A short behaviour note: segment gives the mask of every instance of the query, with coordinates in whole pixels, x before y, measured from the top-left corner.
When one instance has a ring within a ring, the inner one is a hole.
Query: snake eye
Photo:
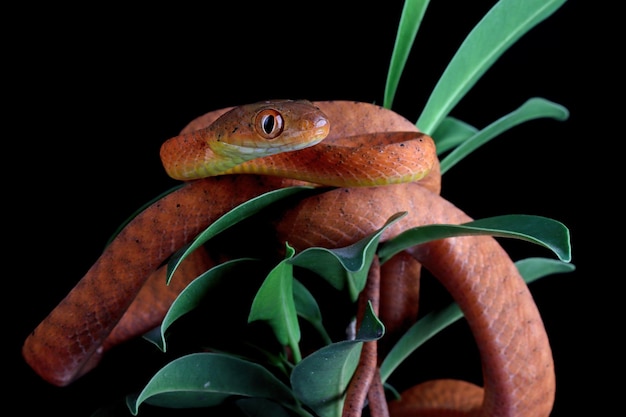
[[[283,119],[280,113],[273,109],[265,109],[256,114],[255,127],[260,136],[266,139],[274,139],[282,133],[284,126]]]

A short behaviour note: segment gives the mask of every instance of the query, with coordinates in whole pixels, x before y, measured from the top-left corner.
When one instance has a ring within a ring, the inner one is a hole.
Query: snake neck
[[[206,135],[203,129],[171,138],[163,143],[160,150],[160,157],[165,170],[170,177],[184,181],[212,176],[220,175],[237,165],[259,156],[249,152],[243,152],[239,147],[222,142],[206,140]]]

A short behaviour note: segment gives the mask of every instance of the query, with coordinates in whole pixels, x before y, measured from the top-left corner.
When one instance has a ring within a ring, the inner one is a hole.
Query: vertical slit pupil
[[[273,116],[268,115],[264,117],[262,125],[265,133],[268,134],[272,133],[273,130],[275,125],[275,120]]]

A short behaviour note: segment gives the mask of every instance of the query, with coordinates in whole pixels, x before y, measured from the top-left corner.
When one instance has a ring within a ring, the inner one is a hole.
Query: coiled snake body
[[[463,223],[472,219],[439,195],[440,177],[433,139],[419,132],[412,123],[393,112],[371,104],[342,101],[315,102],[280,100],[213,111],[191,122],[179,135],[162,144],[161,155],[166,171],[175,178],[187,181],[183,187],[157,201],[131,221],[108,247],[77,285],[28,337],[23,346],[23,358],[45,380],[60,387],[70,383],[97,365],[103,353],[110,347],[156,326],[185,281],[174,280],[168,288],[163,285],[163,273],[156,270],[164,260],[231,208],[265,192],[305,181],[336,188],[306,198],[277,215],[276,238],[301,250],[310,246],[345,247],[381,227],[392,214],[405,210],[409,214],[384,231],[383,241],[411,227],[436,223]],[[403,392],[402,399],[388,404],[392,416],[549,416],[554,399],[555,383],[552,354],[542,320],[529,291],[510,258],[492,237],[469,236],[445,239],[420,245],[395,256],[381,267],[379,314],[391,334],[400,330],[416,316],[419,270],[422,265],[438,278],[463,310],[481,354],[484,388],[460,381],[444,380],[426,382]],[[190,259],[179,273],[194,277],[211,265],[200,259]]]

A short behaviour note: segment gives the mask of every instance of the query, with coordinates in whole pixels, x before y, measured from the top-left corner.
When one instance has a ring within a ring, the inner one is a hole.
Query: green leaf
[[[168,310],[159,328],[159,332],[150,332],[143,337],[153,343],[162,351],[166,352],[166,339],[165,335],[168,328],[178,319],[199,306],[205,298],[207,293],[225,280],[231,280],[238,275],[238,272],[260,261],[246,258],[242,258],[225,262],[214,267],[199,276],[187,285],[176,298]]]
[[[278,341],[284,346],[290,345],[296,363],[300,361],[300,354],[298,345],[301,335],[293,295],[293,266],[289,261],[295,252],[290,246],[286,244],[286,258],[277,265],[268,275],[254,298],[248,318],[248,322],[259,320],[266,321],[273,330]]]
[[[132,414],[137,415],[139,406],[144,402],[155,406],[171,408],[198,408],[215,406],[232,396],[240,396],[272,399],[293,406],[295,402],[290,389],[266,369],[255,363],[231,356],[218,353],[194,353],[174,360],[157,372],[138,395],[127,397],[127,404]]]
[[[318,332],[327,345],[332,342],[331,339],[322,323],[322,315],[316,300],[304,285],[297,280],[294,279],[293,284],[294,301],[298,315],[309,322]]]
[[[368,341],[377,340],[381,338],[384,334],[385,330],[384,324],[380,321],[374,312],[370,301],[368,301],[367,308],[365,309],[364,316],[362,320],[359,328],[355,336],[355,340],[362,341]]]
[[[431,133],[435,131],[441,121],[501,55],[522,36],[561,7],[565,0],[499,0],[467,36],[448,65],[432,92],[416,124],[422,132]]]
[[[428,0],[406,0],[403,8],[398,27],[394,48],[392,54],[385,87],[384,96],[383,107],[387,108],[391,108],[399,82],[415,38],[429,2]]]
[[[340,417],[346,388],[357,366],[363,342],[378,340],[384,334],[384,326],[372,311],[371,304],[368,304],[361,326],[354,340],[338,342],[324,347],[304,358],[299,364],[295,366],[291,375],[291,385],[295,395],[300,401],[313,409],[319,417]]]
[[[435,131],[432,136],[435,140],[437,144],[437,154],[440,155],[464,142],[478,132],[478,129],[462,121],[450,116],[444,118]]]
[[[290,262],[295,265],[311,270],[325,279],[335,288],[341,290],[347,283],[352,301],[356,300],[360,292],[364,287],[371,262],[375,253],[380,236],[385,229],[406,215],[406,212],[400,212],[390,217],[384,225],[378,230],[355,243],[344,248],[330,249],[316,247],[308,248],[294,257]]]
[[[552,259],[537,257],[533,257],[517,261],[516,264],[518,270],[526,282],[530,283],[538,279],[548,275],[571,272],[575,270],[575,266],[572,264]]]
[[[439,332],[463,317],[463,313],[456,303],[451,303],[443,309],[428,313],[411,327],[392,348],[381,364],[380,371],[381,379],[384,383],[388,378],[401,364],[409,355]],[[528,284],[540,278],[553,274],[569,272],[574,271],[574,265],[556,260],[544,258],[528,258],[515,263],[524,281]]]
[[[442,175],[466,156],[484,144],[511,128],[524,122],[538,118],[551,118],[562,121],[567,119],[569,115],[568,111],[565,107],[541,98],[531,98],[516,110],[502,117],[469,138],[452,151],[442,160],[440,169]]]
[[[313,190],[315,187],[303,186],[293,186],[284,188],[276,189],[253,198],[237,206],[218,219],[209,226],[190,243],[175,253],[168,264],[167,269],[167,282],[169,282],[173,274],[180,264],[190,253],[213,237],[237,223],[257,213],[268,206],[280,200],[308,190]]]
[[[394,370],[398,368],[405,359],[418,348],[442,330],[463,317],[463,314],[456,303],[452,303],[444,308],[427,314],[410,327],[407,331],[398,341],[389,352],[381,364],[380,373],[382,382],[385,382]]]
[[[457,236],[478,235],[489,235],[499,237],[516,238],[537,244],[551,250],[562,260],[568,262],[571,258],[571,249],[569,231],[562,223],[546,217],[529,215],[502,215],[473,221],[459,225],[437,224],[421,226],[409,229],[394,238],[382,243],[379,248],[379,256],[382,263],[397,253],[410,247],[433,240]]]

